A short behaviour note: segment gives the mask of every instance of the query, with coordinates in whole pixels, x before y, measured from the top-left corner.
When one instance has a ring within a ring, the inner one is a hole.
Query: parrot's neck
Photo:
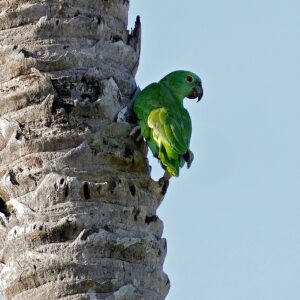
[[[183,101],[185,97],[181,95],[178,95],[175,91],[174,93],[171,89],[170,92],[172,94],[172,98],[173,98],[175,103],[181,107],[183,107]]]
[[[173,104],[176,105],[183,107],[183,101],[185,97],[186,96],[182,95],[176,91],[175,91],[167,85],[163,84],[162,84],[167,93],[171,96],[167,98],[169,98],[173,100],[174,101]]]

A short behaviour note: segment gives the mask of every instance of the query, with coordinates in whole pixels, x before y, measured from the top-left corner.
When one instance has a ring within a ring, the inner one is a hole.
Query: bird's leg
[[[165,172],[162,178],[164,178],[164,180],[168,180],[172,177],[166,169]]]
[[[140,130],[141,130],[141,126],[138,125],[136,126],[131,130],[130,135],[131,136],[136,135],[138,132],[138,135],[136,139],[137,142],[141,141],[143,137],[142,136]]]

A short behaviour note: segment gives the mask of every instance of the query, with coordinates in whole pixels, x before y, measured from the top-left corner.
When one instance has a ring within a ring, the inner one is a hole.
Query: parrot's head
[[[160,80],[160,82],[169,88],[173,93],[175,95],[183,99],[186,97],[192,99],[198,98],[197,102],[201,100],[203,93],[202,83],[200,77],[189,71],[185,71],[179,70],[170,73]]]

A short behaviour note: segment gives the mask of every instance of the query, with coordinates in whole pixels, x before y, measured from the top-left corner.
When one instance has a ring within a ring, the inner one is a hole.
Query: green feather
[[[195,89],[201,85],[201,81],[199,77],[192,72],[184,71],[176,71],[169,74],[157,83],[153,83],[143,89],[136,99],[134,105],[134,111],[137,116],[141,128],[141,132],[154,156],[159,158],[163,166],[171,176],[178,176],[180,167],[184,165],[186,160],[189,166],[193,160],[188,157],[194,157],[186,154],[191,153],[189,147],[192,130],[191,121],[188,111],[183,106],[183,99],[186,97],[195,98]]]

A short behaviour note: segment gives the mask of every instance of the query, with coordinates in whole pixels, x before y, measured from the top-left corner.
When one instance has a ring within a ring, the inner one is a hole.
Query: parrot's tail
[[[159,157],[163,166],[170,175],[174,177],[178,177],[179,175],[179,161],[177,152],[176,155],[169,156],[165,148],[162,146],[159,153]]]

